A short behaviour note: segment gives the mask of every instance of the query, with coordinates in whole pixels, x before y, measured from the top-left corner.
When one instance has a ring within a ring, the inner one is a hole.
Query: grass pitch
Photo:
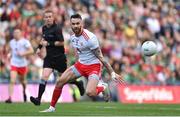
[[[56,112],[52,113],[39,113],[39,111],[43,110],[49,107],[49,103],[44,103],[40,106],[34,106],[33,104],[29,103],[14,103],[10,104],[0,103],[0,116],[180,116],[180,105],[160,104],[126,104],[116,103],[110,102],[112,103],[96,102],[79,102],[77,103],[58,103],[56,107]]]

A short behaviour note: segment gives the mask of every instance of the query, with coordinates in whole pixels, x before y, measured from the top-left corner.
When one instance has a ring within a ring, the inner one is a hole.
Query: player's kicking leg
[[[67,83],[68,83],[68,81],[75,79],[76,79],[77,75],[73,72],[71,68],[69,68],[61,75],[62,76],[58,78],[55,88],[53,92],[52,98],[51,101],[50,106],[49,108],[39,112],[54,112],[55,110],[55,106],[58,100],[61,95],[63,86]]]

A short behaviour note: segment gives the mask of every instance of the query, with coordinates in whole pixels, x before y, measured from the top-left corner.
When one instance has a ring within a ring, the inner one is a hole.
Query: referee
[[[42,28],[42,33],[43,33],[42,37],[43,37],[40,43],[36,52],[39,56],[40,55],[44,54],[42,50],[43,49],[47,50],[45,52],[46,54],[44,60],[43,66],[42,77],[39,86],[38,98],[37,96],[36,98],[31,96],[30,98],[31,102],[35,104],[36,105],[40,105],[41,103],[41,98],[45,90],[46,85],[50,75],[53,71],[53,70],[57,70],[59,73],[63,73],[66,70],[67,66],[67,62],[64,49],[64,38],[62,32],[62,27],[55,22],[53,14],[53,11],[49,10],[46,10],[43,15],[44,25]],[[72,81],[71,84],[76,84],[79,90],[80,90],[80,94],[83,95],[85,91],[84,92],[83,82],[81,81]]]

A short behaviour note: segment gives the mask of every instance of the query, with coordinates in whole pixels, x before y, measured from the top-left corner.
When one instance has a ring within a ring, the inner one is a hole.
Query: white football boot
[[[49,108],[42,111],[39,112],[46,113],[55,112],[55,108],[51,106]]]
[[[102,92],[104,100],[107,102],[109,102],[111,97],[110,94],[110,92],[108,84],[103,82],[99,82],[98,85],[99,86],[103,86],[104,87],[104,91]]]

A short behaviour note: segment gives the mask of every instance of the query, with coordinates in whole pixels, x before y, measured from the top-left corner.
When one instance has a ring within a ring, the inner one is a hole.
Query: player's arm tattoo
[[[99,47],[97,48],[93,50],[92,50],[95,55],[102,63],[106,68],[108,71],[110,75],[113,71],[114,73],[114,71],[110,64],[109,65],[109,61],[108,63],[104,58],[100,48]]]

